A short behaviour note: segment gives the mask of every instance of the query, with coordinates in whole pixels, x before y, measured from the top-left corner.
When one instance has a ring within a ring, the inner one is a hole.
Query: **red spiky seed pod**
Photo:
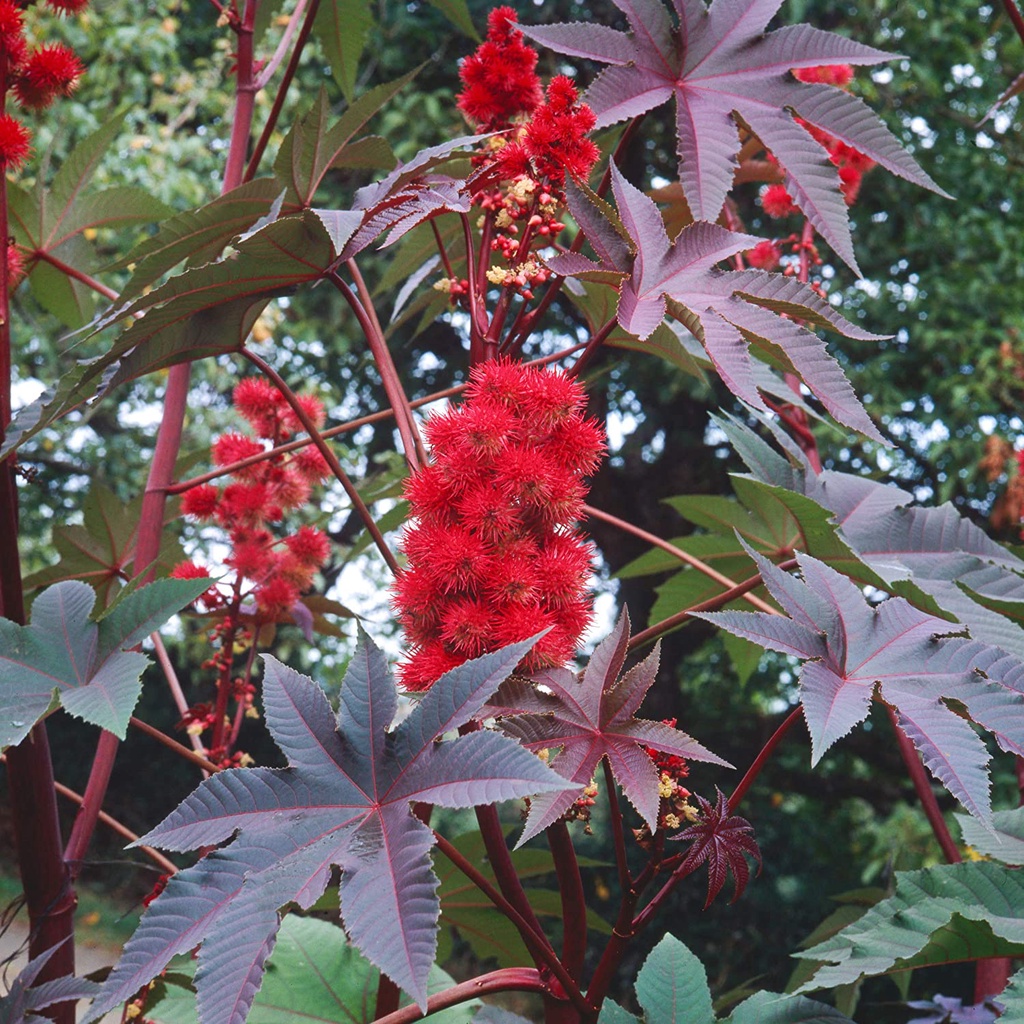
[[[19,70],[13,84],[14,94],[22,107],[32,110],[46,109],[58,96],[68,96],[73,93],[85,69],[75,52],[62,43],[54,43],[39,47],[30,53]]]
[[[24,162],[30,151],[31,131],[16,118],[8,114],[0,114],[0,170],[18,169]]]

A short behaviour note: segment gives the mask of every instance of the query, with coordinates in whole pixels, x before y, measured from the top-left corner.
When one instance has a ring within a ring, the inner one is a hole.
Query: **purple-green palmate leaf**
[[[767,409],[758,391],[759,380],[749,348],[753,345],[777,362],[780,352],[834,418],[885,444],[839,365],[818,336],[783,314],[828,327],[857,340],[882,340],[850,323],[809,287],[790,278],[757,270],[733,272],[715,269],[718,262],[757,243],[757,237],[732,232],[716,224],[699,221],[686,226],[672,243],[655,202],[628,182],[612,164],[612,187],[618,209],[618,224],[610,220],[593,196],[569,181],[566,187],[569,210],[593,245],[599,264],[578,253],[569,253],[546,261],[554,273],[607,281],[611,275],[621,280],[617,317],[622,328],[644,340],[661,324],[668,309],[698,337],[723,381],[735,395],[757,409]],[[622,236],[622,231],[631,239],[631,247]]]
[[[831,64],[873,65],[894,58],[890,54],[804,24],[763,33],[783,0],[715,0],[708,9],[701,0],[673,0],[679,24],[675,25],[660,0],[613,0],[626,16],[631,30],[628,34],[597,24],[572,23],[522,28],[528,37],[559,52],[611,65],[596,78],[584,97],[597,116],[598,129],[645,113],[674,98],[680,177],[689,207],[698,220],[715,221],[733,181],[740,144],[739,126],[751,130],[786,169],[786,185],[805,215],[845,262],[856,270],[845,200],[840,191],[838,174],[821,145],[795,120],[796,116],[850,145],[893,173],[944,195],[864,103],[839,88],[798,82],[791,70]]]
[[[37,721],[59,705],[72,715],[123,737],[142,688],[140,678],[149,660],[143,653],[130,650],[206,589],[209,580],[159,580],[131,593],[113,605],[98,622],[89,620],[97,593],[82,581],[63,581],[43,591],[32,604],[31,623],[25,627],[0,617],[0,749],[22,742]]]
[[[586,669],[579,677],[565,669],[551,669],[533,676],[535,682],[515,678],[504,684],[488,707],[501,718],[501,728],[533,751],[560,748],[550,766],[575,785],[566,791],[545,793],[534,798],[519,846],[561,818],[591,781],[601,760],[605,757],[625,795],[653,832],[658,830],[659,774],[645,746],[680,757],[732,767],[686,734],[662,722],[633,717],[655,679],[659,662],[659,648],[620,678],[629,639],[629,617],[624,611],[612,633],[597,647]]]
[[[895,710],[899,723],[919,751],[927,767],[966,808],[985,822],[990,822],[988,752],[969,722],[946,703],[953,700],[963,707],[974,721],[993,731],[1002,748],[1020,753],[1024,750],[1024,664],[989,644],[952,634],[960,627],[921,611],[897,596],[872,607],[852,581],[811,556],[798,555],[803,581],[784,572],[748,548],[770,593],[788,614],[784,616],[738,612],[704,613],[698,616],[764,647],[805,660],[801,675],[801,700],[812,743],[812,760],[816,763],[832,744],[865,719],[876,691]]]
[[[536,637],[459,666],[442,677],[403,721],[392,729],[398,696],[382,653],[363,635],[342,683],[337,717],[318,684],[267,656],[263,693],[267,725],[290,767],[226,770],[206,780],[141,842],[179,851],[232,841],[174,877],[146,914],[90,1014],[94,1020],[161,972],[172,956],[202,943],[195,983],[202,1024],[241,1024],[248,1012],[278,927],[280,908],[293,903],[307,909],[323,894],[335,865],[342,869],[341,912],[349,937],[362,953],[425,1007],[428,973],[435,957],[439,903],[430,856],[433,833],[410,812],[413,801],[458,808],[565,789],[566,784],[533,755],[496,731],[478,731],[443,743],[436,740],[471,720],[532,644]]]
[[[87,998],[95,994],[100,987],[94,982],[71,975],[36,984],[36,978],[63,943],[59,943],[31,960],[10,983],[7,994],[0,996],[0,1024],[48,1024],[47,1016],[36,1012],[58,1003]]]

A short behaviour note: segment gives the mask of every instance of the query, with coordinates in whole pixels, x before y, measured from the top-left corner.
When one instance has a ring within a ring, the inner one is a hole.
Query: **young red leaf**
[[[558,820],[568,810],[593,777],[602,758],[606,758],[626,796],[653,832],[658,829],[659,776],[645,746],[690,760],[697,760],[732,767],[685,734],[663,723],[633,717],[655,679],[659,661],[659,648],[619,679],[629,637],[629,617],[624,611],[612,633],[598,647],[580,678],[565,669],[548,670],[533,677],[543,690],[524,680],[509,680],[490,703],[490,711],[502,718],[502,728],[532,750],[561,748],[550,766],[576,785],[567,791],[543,793],[532,800],[530,813],[518,846]]]
[[[637,248],[632,259],[625,243],[616,243],[618,233],[581,189],[567,184],[568,207],[576,220],[599,242],[602,263],[593,263],[577,253],[551,258],[547,265],[555,272],[569,276],[606,278],[611,273],[629,277],[622,281],[617,316],[624,330],[647,339],[665,317],[667,305],[699,338],[723,381],[735,395],[757,409],[765,409],[748,345],[781,351],[834,418],[878,441],[884,441],[863,407],[842,370],[819,337],[780,313],[827,325],[857,340],[882,340],[850,323],[803,283],[761,270],[726,272],[715,269],[716,264],[734,253],[750,248],[759,239],[700,221],[689,224],[672,243],[655,202],[628,182],[612,164],[612,186],[622,223]]]
[[[738,816],[730,816],[727,799],[717,790],[717,800],[714,806],[702,797],[696,796],[700,813],[700,820],[670,839],[693,842],[678,870],[692,870],[706,862],[708,866],[708,892],[704,910],[712,903],[721,890],[730,871],[734,880],[734,893],[731,902],[735,902],[742,894],[749,879],[749,870],[744,854],[748,854],[756,860],[760,870],[761,860],[759,848],[753,837],[753,828],[747,820]]]
[[[709,9],[699,0],[675,0],[678,28],[658,0],[614,0],[627,17],[632,33],[620,32],[598,24],[575,23],[522,28],[527,37],[562,53],[610,64],[593,83],[584,98],[597,116],[598,129],[643,114],[675,97],[680,179],[690,208],[697,220],[716,220],[734,177],[740,123],[751,130],[786,169],[786,187],[808,218],[844,261],[856,270],[846,206],[835,167],[829,163],[825,151],[795,119],[796,115],[859,151],[897,175],[944,195],[864,103],[839,88],[797,81],[791,70],[831,64],[870,65],[893,59],[892,55],[804,24],[763,33],[783,0],[715,0]]]
[[[441,678],[406,719],[391,730],[398,697],[382,653],[364,635],[342,683],[337,719],[319,685],[267,656],[263,696],[268,727],[290,764],[287,769],[229,769],[211,777],[141,841],[176,851],[232,841],[174,877],[150,907],[90,1014],[95,1019],[158,974],[173,955],[202,943],[196,979],[200,1017],[206,1024],[242,1024],[257,988],[279,924],[279,908],[294,902],[307,909],[324,892],[334,864],[342,868],[341,912],[350,939],[368,958],[425,1007],[428,973],[435,957],[439,905],[429,853],[434,841],[430,830],[411,813],[410,803],[424,801],[444,807],[464,807],[563,789],[566,785],[533,756],[496,731],[478,731],[441,744],[435,740],[471,719],[537,638],[464,664]]]

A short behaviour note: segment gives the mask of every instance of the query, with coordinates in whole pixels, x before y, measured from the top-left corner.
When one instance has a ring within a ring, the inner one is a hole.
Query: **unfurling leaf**
[[[611,635],[598,645],[590,662],[579,678],[566,669],[550,669],[534,676],[534,681],[551,693],[541,691],[528,681],[514,678],[504,685],[490,704],[490,711],[502,717],[502,728],[532,750],[562,748],[550,765],[575,786],[565,791],[545,793],[533,799],[530,813],[519,846],[563,816],[590,782],[603,757],[607,759],[624,793],[653,832],[658,829],[659,775],[645,746],[680,757],[732,767],[690,737],[666,724],[633,717],[658,673],[659,648],[619,679],[629,637],[629,618],[624,611]]]
[[[734,881],[734,893],[731,902],[735,902],[742,894],[749,879],[749,871],[744,854],[754,857],[760,869],[761,858],[758,846],[753,837],[753,827],[745,818],[730,815],[728,803],[724,795],[718,790],[715,805],[697,795],[700,820],[671,838],[692,843],[679,870],[692,870],[706,862],[708,866],[708,892],[704,907],[710,906],[724,885],[728,872],[732,873]]]
[[[308,909],[325,891],[334,864],[341,868],[340,911],[354,946],[425,1007],[428,974],[435,957],[439,903],[429,853],[434,840],[430,829],[411,813],[411,802],[460,808],[564,789],[566,784],[529,753],[496,731],[477,731],[444,743],[435,740],[472,719],[537,638],[463,664],[442,677],[403,721],[391,730],[399,700],[383,655],[364,634],[342,683],[337,718],[318,684],[267,656],[263,698],[267,725],[289,764],[288,769],[229,769],[211,777],[141,841],[177,851],[232,841],[175,876],[148,910],[91,1013],[94,1020],[157,975],[174,955],[202,943],[196,976],[199,1014],[205,1024],[242,1024],[256,992],[279,925],[279,909],[292,902]]]

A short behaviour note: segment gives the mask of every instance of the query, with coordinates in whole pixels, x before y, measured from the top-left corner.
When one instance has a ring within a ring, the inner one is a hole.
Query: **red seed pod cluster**
[[[403,684],[410,690],[426,689],[449,668],[550,627],[550,631],[519,666],[524,673],[567,662],[593,615],[587,587],[591,566],[591,547],[575,527],[586,493],[585,476],[595,470],[605,449],[601,425],[583,414],[585,395],[580,385],[560,372],[537,369],[499,359],[473,368],[465,403],[429,420],[425,428],[435,461],[411,476],[406,489],[413,519],[402,542],[409,562],[394,584],[394,604],[413,652],[400,669]]]
[[[226,564],[249,585],[245,595],[253,597],[260,617],[270,621],[289,611],[313,582],[314,576],[326,561],[331,547],[326,535],[312,526],[303,526],[283,538],[272,533],[268,526],[282,521],[286,512],[305,506],[314,486],[330,475],[326,463],[316,447],[308,446],[290,456],[276,455],[233,470],[225,486],[199,485],[184,492],[181,511],[202,520],[216,522],[227,530],[232,548]],[[275,445],[289,440],[302,427],[280,391],[261,378],[246,378],[236,386],[233,398],[235,408],[250,425],[253,434],[234,432],[222,436],[213,444],[212,455],[216,466],[225,467],[265,452],[268,441]],[[322,403],[313,396],[300,396],[305,411],[318,426],[324,419]],[[175,569],[174,576],[188,578],[204,575],[207,570],[187,561]],[[215,588],[203,598],[207,607],[215,607],[224,600]]]

